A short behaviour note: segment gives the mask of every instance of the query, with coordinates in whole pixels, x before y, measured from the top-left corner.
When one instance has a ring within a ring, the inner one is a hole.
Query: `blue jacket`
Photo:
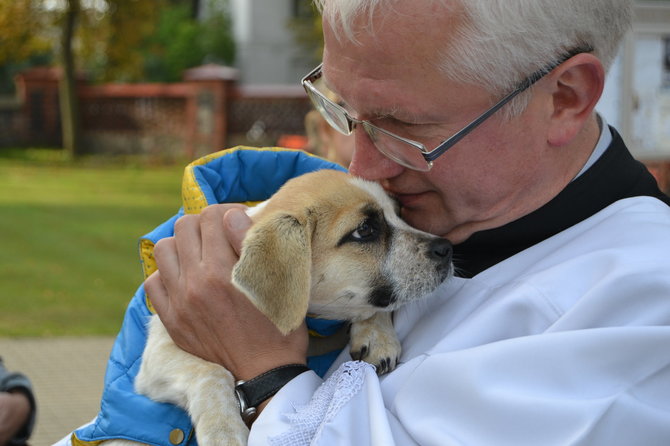
[[[100,411],[93,423],[74,432],[72,438],[73,445],[92,445],[102,440],[121,438],[157,446],[184,445],[197,445],[190,419],[185,411],[171,404],[157,403],[134,391],[134,378],[138,372],[146,339],[146,324],[153,311],[141,285],[127,308],[122,328],[113,347],[107,367]],[[210,204],[230,202],[250,203],[267,199],[284,183],[291,178],[308,172],[325,168],[343,170],[340,166],[302,152],[277,148],[259,149],[238,147],[209,155],[192,163],[185,169],[182,187],[183,206],[177,214],[140,239],[139,246],[142,266],[146,278],[156,269],[153,253],[153,245],[162,238],[172,236],[174,223],[178,218],[186,213],[197,213]],[[327,335],[337,330],[339,323],[331,321],[307,319],[311,334]],[[327,355],[309,359],[309,364],[318,374],[324,374],[338,352]]]

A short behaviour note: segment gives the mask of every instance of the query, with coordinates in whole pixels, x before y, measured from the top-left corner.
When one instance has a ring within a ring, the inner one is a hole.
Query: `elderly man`
[[[277,381],[273,398],[259,402],[249,444],[502,445],[667,445],[670,441],[670,264],[670,204],[643,166],[632,158],[618,133],[594,112],[608,68],[632,17],[628,0],[347,0],[321,0],[325,45],[323,63],[302,81],[314,104],[338,131],[355,134],[356,146],[349,170],[355,175],[378,182],[401,203],[401,217],[413,226],[452,240],[457,275],[424,300],[395,312],[394,323],[404,350],[397,369],[379,378],[371,365],[355,361],[343,350],[323,380],[311,371]],[[284,337],[230,283],[229,275],[250,220],[237,208],[219,204],[176,221],[174,235],[157,243],[155,253],[159,269],[144,285],[173,340],[185,350],[229,368],[237,379],[247,380],[286,364],[305,363],[308,336],[303,328]],[[330,101],[331,91],[342,99],[343,107]]]
[[[350,169],[353,174],[378,182],[401,202],[401,217],[415,227],[447,238],[456,244],[455,261],[462,277],[449,282],[425,302],[402,309],[394,317],[405,350],[398,369],[379,379],[369,367],[340,358],[344,364],[326,382],[307,372],[288,382],[270,402],[252,427],[250,443],[293,444],[306,437],[318,444],[514,444],[662,445],[670,442],[670,360],[666,352],[670,336],[670,208],[645,169],[631,158],[619,135],[594,112],[609,65],[630,20],[630,3],[619,0],[563,1],[323,1],[325,47],[323,65],[305,78],[304,84],[316,106],[340,132],[355,134],[356,146]],[[146,282],[152,299],[176,342],[186,349],[230,368],[238,379],[249,379],[282,364],[305,362],[305,334],[281,337],[226,282],[200,281],[193,258],[220,220],[231,226],[248,224],[241,213],[223,208],[178,224],[176,236],[157,250],[161,273]],[[220,259],[201,259],[230,269],[242,232],[219,237]],[[342,97],[344,108],[327,101],[328,89]]]

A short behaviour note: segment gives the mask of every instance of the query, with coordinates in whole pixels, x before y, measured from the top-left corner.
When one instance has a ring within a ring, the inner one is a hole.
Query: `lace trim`
[[[319,387],[308,404],[303,407],[296,408],[296,412],[286,415],[291,426],[290,430],[276,437],[270,439],[270,446],[286,446],[309,445],[319,438],[324,425],[333,420],[342,407],[348,403],[362,388],[365,377],[365,369],[375,370],[373,365],[359,361],[344,362],[334,373],[331,377]]]

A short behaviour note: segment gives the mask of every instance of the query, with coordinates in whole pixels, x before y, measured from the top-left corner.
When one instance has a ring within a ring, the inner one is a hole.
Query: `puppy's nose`
[[[429,257],[434,260],[441,261],[450,261],[453,249],[452,244],[447,240],[442,238],[438,238],[432,241],[431,241],[428,248],[429,252]]]

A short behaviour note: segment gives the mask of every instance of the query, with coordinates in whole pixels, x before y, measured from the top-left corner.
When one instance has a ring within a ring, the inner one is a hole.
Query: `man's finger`
[[[176,244],[174,237],[167,237],[158,241],[154,247],[153,253],[157,268],[165,273],[161,276],[163,282],[169,279],[172,279],[164,285],[172,289],[177,283],[180,273],[180,267]]]
[[[156,311],[162,318],[167,316],[169,307],[169,298],[167,290],[163,282],[159,270],[153,273],[145,280],[144,285],[145,292],[151,302],[152,305]]]
[[[180,273],[183,274],[187,271],[189,267],[198,267],[202,258],[202,245],[200,229],[200,215],[186,215],[179,218],[175,223],[174,231],[175,235],[174,238],[176,242],[176,249],[179,261]]]
[[[231,264],[237,261],[237,257],[236,252],[232,248],[224,230],[224,216],[226,212],[233,208],[238,208],[243,211],[247,207],[242,205],[222,204],[206,207],[201,214],[201,219],[202,255],[203,259],[213,261],[219,264]]]
[[[238,208],[234,208],[226,212],[224,216],[224,226],[228,240],[239,258],[241,252],[242,242],[246,234],[247,230],[251,227],[252,221],[246,214],[244,211]]]

